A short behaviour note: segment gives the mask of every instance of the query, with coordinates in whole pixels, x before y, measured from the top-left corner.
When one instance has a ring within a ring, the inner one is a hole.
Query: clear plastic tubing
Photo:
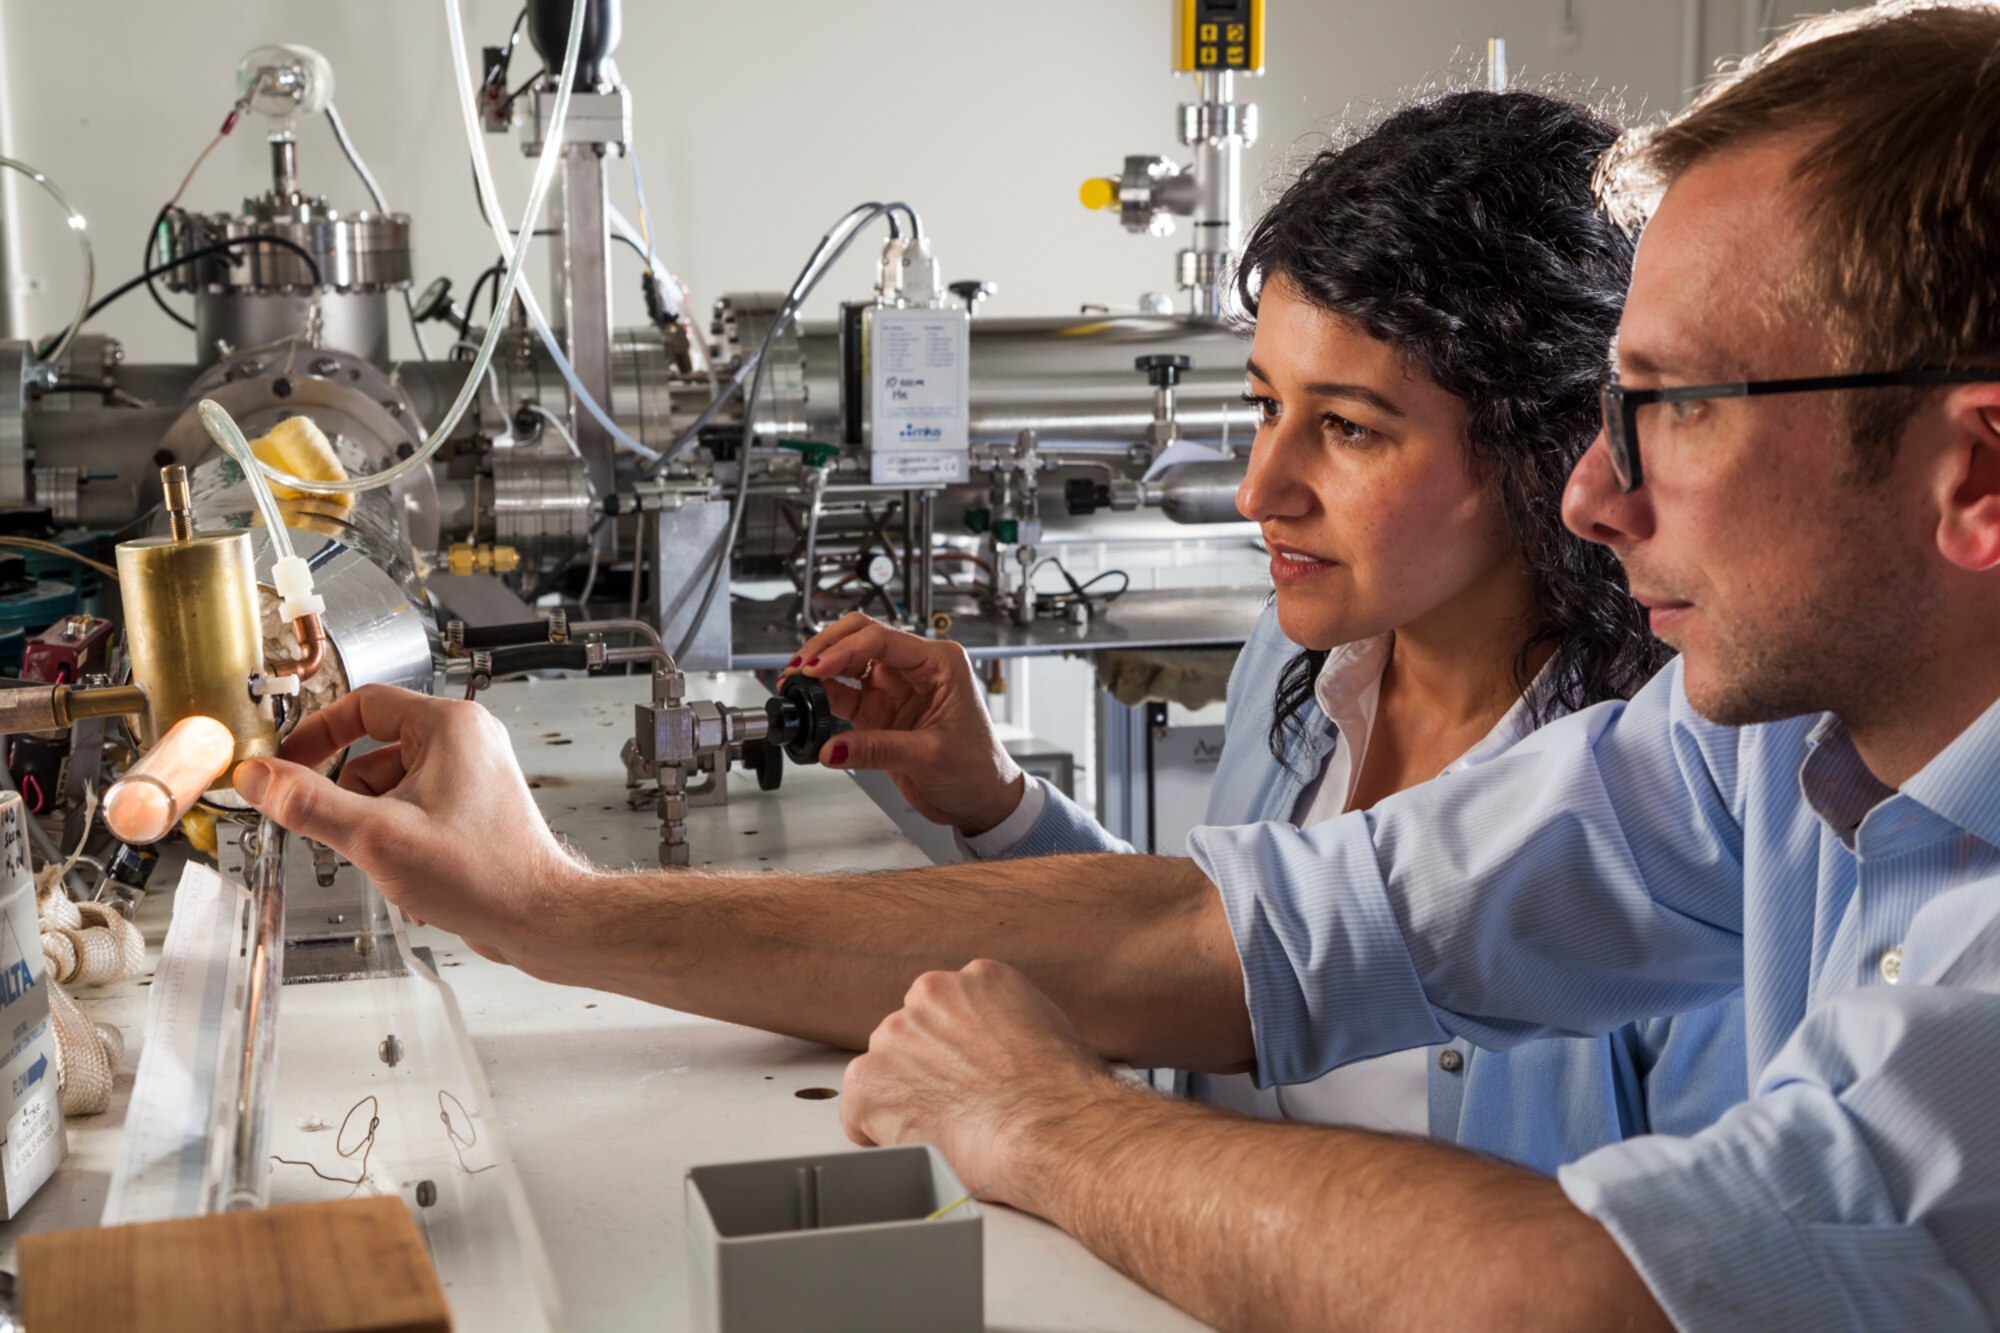
[[[207,716],[193,715],[174,725],[132,769],[106,792],[103,809],[106,827],[123,842],[138,845],[155,843],[168,835],[195,803],[229,767],[237,745],[226,725]]]
[[[260,465],[241,430],[228,412],[212,399],[202,399],[198,405],[198,414],[203,425],[215,442],[239,464],[250,485],[258,511],[269,533],[275,561],[296,558],[281,510]]]
[[[476,399],[505,322],[494,319],[490,324],[461,390],[443,419],[435,425],[412,456],[376,473],[340,481],[301,479],[258,459],[252,463],[263,477],[308,494],[354,494],[388,485],[426,465]],[[497,298],[499,309],[506,309],[518,289],[527,296],[520,279],[542,207],[552,183],[560,153],[543,153],[538,161],[521,230],[524,242],[516,250],[510,242],[501,248],[509,260]],[[548,142],[560,143],[571,101],[572,78],[584,24],[587,0],[574,0],[562,69],[547,138]],[[462,29],[455,0],[445,0],[462,107],[471,108]],[[468,126],[473,136],[475,167],[484,168],[484,152],[475,117]],[[491,208],[496,207],[489,177],[482,174],[481,183]],[[505,236],[505,223],[495,218],[495,232]]]
[[[465,41],[457,0],[444,0],[460,108],[477,184],[486,216],[502,257],[511,260],[514,254],[514,241],[506,229],[486,147],[486,140],[472,96],[472,79],[465,52]],[[655,461],[660,454],[622,431],[581,383],[548,324],[530,287],[522,284],[519,294],[529,320],[575,398],[621,447]],[[566,60],[561,96],[567,97],[567,80],[574,49],[572,41],[572,56]],[[510,292],[504,289],[494,308],[507,310]],[[559,141],[559,121],[544,140],[545,144]],[[573,36],[581,17],[573,13],[571,31]],[[524,229],[523,238],[532,235]]]

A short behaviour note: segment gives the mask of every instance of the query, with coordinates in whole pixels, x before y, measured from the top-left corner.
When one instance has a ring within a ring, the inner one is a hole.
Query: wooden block
[[[156,1223],[25,1236],[18,1246],[23,1322],[38,1333],[90,1333],[111,1329],[147,1333],[450,1333],[451,1318],[431,1261],[407,1206],[397,1197],[375,1197],[293,1205]]]

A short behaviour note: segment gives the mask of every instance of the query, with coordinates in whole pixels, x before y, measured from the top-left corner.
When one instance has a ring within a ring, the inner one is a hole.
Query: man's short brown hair
[[[1788,289],[1798,315],[1824,325],[1832,340],[1835,366],[1778,368],[1776,374],[2000,365],[2000,6],[1988,0],[1892,0],[1875,6],[1805,20],[1705,89],[1689,108],[1664,125],[1629,132],[1604,160],[1599,185],[1614,214],[1636,224],[1681,173],[1718,153],[1794,136],[1805,146],[1790,181],[1810,202],[1803,211],[1808,264]],[[1865,475],[1885,475],[1904,423],[1928,393],[1895,391],[1852,394],[1849,417]]]

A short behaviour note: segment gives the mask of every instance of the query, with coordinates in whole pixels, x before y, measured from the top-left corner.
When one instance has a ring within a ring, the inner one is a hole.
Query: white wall
[[[998,282],[992,313],[1053,313],[1087,301],[1120,304],[1169,285],[1175,240],[1132,237],[1074,200],[1081,178],[1116,172],[1126,152],[1176,153],[1173,110],[1190,86],[1166,71],[1170,7],[1165,0],[750,0],[697,6],[672,0],[627,0],[620,68],[635,91],[635,134],[664,255],[693,288],[700,310],[720,292],[784,284],[827,224],[855,200],[899,195],[923,209],[948,275]],[[443,271],[463,290],[492,254],[473,202],[437,2],[413,0],[0,0],[0,142],[53,176],[91,222],[102,291],[137,271],[146,225],[223,117],[241,53],[267,39],[313,44],[333,60],[347,123],[395,208],[414,215],[420,284]],[[1679,106],[1685,85],[1682,0],[1271,0],[1269,76],[1246,85],[1264,120],[1248,181],[1272,181],[1288,155],[1345,112],[1478,72],[1487,36],[1505,35],[1516,80],[1558,79],[1649,113]],[[74,242],[33,188],[15,190],[20,234],[6,236],[28,330],[58,328],[75,296]],[[217,150],[187,196],[198,210],[227,210],[265,186],[266,157],[253,121]],[[189,338],[136,293],[101,317],[137,360],[186,359]],[[321,123],[302,131],[304,180],[342,207],[366,202]],[[1696,0],[1706,12],[1703,60],[1736,47],[1742,0]],[[473,44],[502,40],[518,0],[462,0]],[[528,166],[511,139],[489,140],[510,208],[525,200]],[[866,263],[855,259],[821,291],[820,310],[867,287]],[[618,322],[640,319],[631,260],[618,259]],[[630,213],[628,185],[620,178],[613,197]],[[536,64],[524,49],[517,79]]]

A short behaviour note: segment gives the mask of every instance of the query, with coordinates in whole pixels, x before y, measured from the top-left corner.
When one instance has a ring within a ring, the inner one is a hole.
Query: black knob
[[[1072,478],[1065,483],[1065,499],[1068,513],[1074,516],[1088,515],[1110,504],[1110,490],[1107,484],[1096,482],[1089,478]]]
[[[997,291],[997,286],[993,283],[976,280],[960,280],[948,284],[947,290],[959,297],[966,310],[970,313],[975,312],[978,304]]]
[[[745,766],[755,773],[760,790],[768,792],[778,790],[782,782],[784,759],[784,752],[779,745],[758,740],[744,742],[742,749],[742,759]]]
[[[1152,385],[1161,388],[1172,387],[1178,383],[1182,372],[1192,368],[1191,357],[1179,354],[1151,354],[1135,358],[1135,369],[1146,372]]]
[[[782,745],[785,754],[797,765],[817,764],[820,750],[835,735],[850,729],[849,724],[834,716],[823,683],[796,674],[785,681],[778,694],[765,704],[771,728],[767,743]]]

